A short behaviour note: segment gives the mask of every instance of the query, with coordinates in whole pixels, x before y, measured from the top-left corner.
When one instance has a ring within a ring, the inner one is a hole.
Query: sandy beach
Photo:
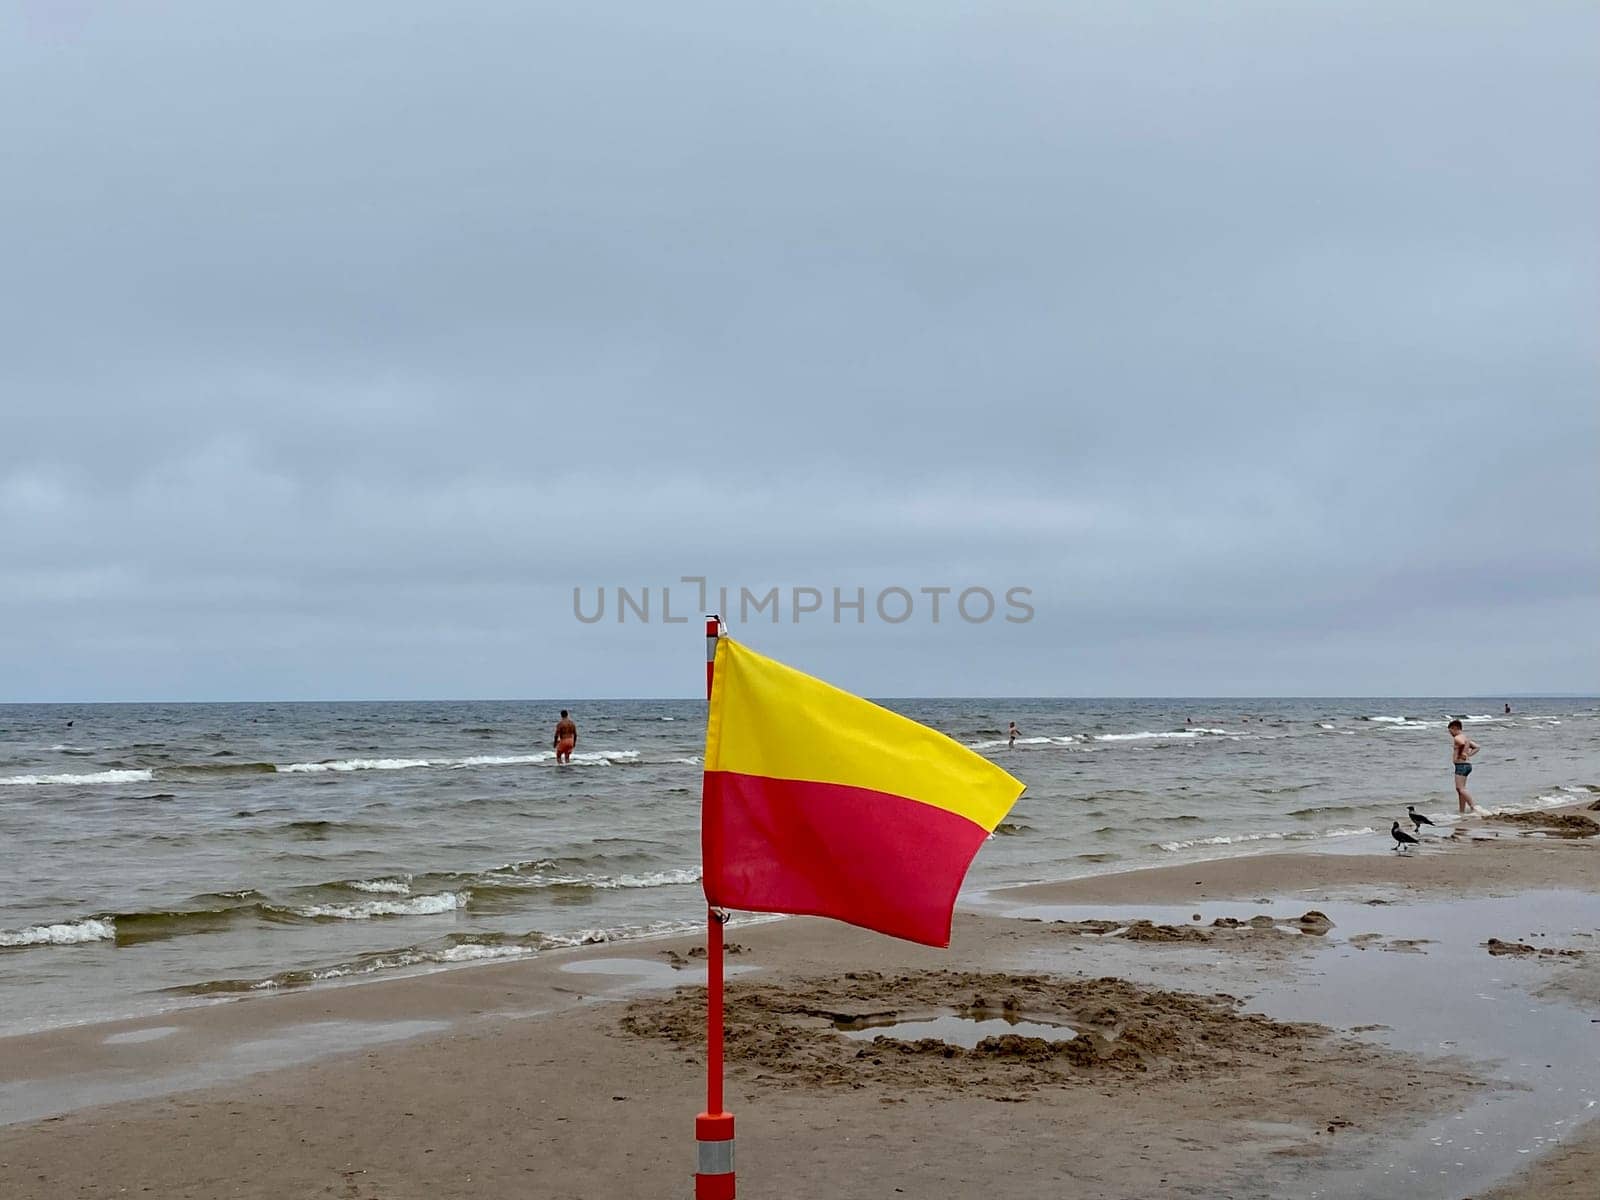
[[[737,1115],[741,1196],[1427,1197],[1572,1198],[1592,1195],[1600,1088],[1600,860],[1590,814],[1574,808],[1571,820],[1483,821],[1465,835],[1433,839],[1414,855],[1302,853],[1237,858],[981,894],[962,909],[947,953],[805,918],[737,926],[729,932],[729,1105]],[[704,951],[690,938],[630,941],[355,986],[312,988],[7,1039],[0,1050],[0,1195],[19,1200],[138,1195],[165,1197],[651,1197],[686,1195],[703,1078],[699,1049]]]

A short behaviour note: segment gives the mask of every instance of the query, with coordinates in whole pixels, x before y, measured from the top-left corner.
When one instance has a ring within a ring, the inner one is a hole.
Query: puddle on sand
[[[102,1039],[103,1045],[121,1045],[142,1043],[161,1039],[180,1032],[180,1028],[176,1026],[161,1026],[133,1030],[109,1035]]]
[[[1078,1033],[1070,1027],[1006,1015],[991,1016],[950,1012],[928,1018],[910,1019],[888,1016],[834,1021],[834,1028],[848,1038],[866,1041],[881,1037],[910,1042],[926,1039],[934,1039],[972,1050],[985,1038],[1012,1035],[1054,1041],[1071,1041]]]
[[[1335,924],[1325,938],[1310,939],[1315,955],[1283,977],[1254,983],[1245,1007],[1282,1020],[1320,1022],[1336,1029],[1363,1029],[1362,1039],[1426,1055],[1455,1055],[1470,1061],[1494,1089],[1355,1160],[1339,1157],[1285,1167],[1293,1176],[1293,1194],[1310,1198],[1382,1197],[1386,1200],[1438,1200],[1439,1196],[1471,1195],[1510,1176],[1580,1123],[1600,1113],[1600,1035],[1589,1011],[1533,993],[1567,968],[1545,957],[1491,957],[1484,944],[1491,937],[1553,947],[1592,947],[1587,937],[1600,929],[1600,894],[1546,890],[1515,895],[1372,905],[1348,901],[1314,902]],[[1025,906],[1003,910],[1007,916],[1073,921],[1095,918],[1186,925],[1262,913],[1298,915],[1309,903],[1299,896],[1267,903],[1195,901],[1181,906]],[[1214,951],[1104,945],[1096,948],[1109,972],[1161,976],[1161,960],[1217,963]],[[1392,947],[1407,942],[1422,953],[1383,953],[1362,934],[1379,934]],[[1192,989],[1193,979],[1163,981]]]
[[[589,958],[562,964],[560,969],[566,973],[612,976],[624,981],[611,991],[647,990],[705,984],[706,970],[704,966],[676,968],[664,962],[634,958]],[[730,977],[756,968],[745,965],[724,963],[724,976]]]
[[[452,1022],[423,1020],[375,1021],[330,1020],[282,1026],[262,1037],[204,1051],[206,1058],[176,1067],[149,1073],[131,1072],[121,1066],[39,1079],[23,1079],[0,1082],[0,1125],[36,1120],[95,1106],[167,1095],[232,1082],[258,1073],[306,1063],[325,1056],[448,1030]]]

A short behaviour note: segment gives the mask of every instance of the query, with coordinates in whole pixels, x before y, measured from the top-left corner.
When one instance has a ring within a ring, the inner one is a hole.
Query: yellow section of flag
[[[855,787],[912,799],[961,816],[992,833],[1026,786],[992,762],[941,733],[778,662],[725,637],[717,645],[704,770]]]

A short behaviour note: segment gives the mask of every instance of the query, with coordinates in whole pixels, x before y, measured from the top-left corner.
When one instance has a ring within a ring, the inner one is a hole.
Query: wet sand
[[[959,915],[950,952],[928,950],[826,922],[798,919],[731,930],[728,1101],[738,1117],[741,1196],[1091,1197],[1482,1196],[1519,1200],[1587,1196],[1600,1143],[1588,1124],[1600,1014],[1600,841],[1503,826],[1496,837],[1429,844],[1413,857],[1339,854],[1269,855],[994,893]],[[704,977],[693,939],[622,943],[423,976],[188,1008],[132,1022],[69,1028],[0,1043],[0,1195],[18,1200],[137,1195],[168,1197],[653,1197],[689,1194],[693,1115],[704,1103],[696,986]],[[1490,938],[1534,953],[1491,954]]]

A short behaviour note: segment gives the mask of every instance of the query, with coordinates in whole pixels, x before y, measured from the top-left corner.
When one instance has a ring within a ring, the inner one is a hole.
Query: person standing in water
[[[578,733],[576,725],[570,718],[567,710],[561,710],[560,718],[555,726],[553,744],[557,764],[570,763],[570,758],[577,741]]]
[[[1479,752],[1480,747],[1464,734],[1462,722],[1457,719],[1450,721],[1447,728],[1452,737],[1453,751],[1454,783],[1458,799],[1458,812],[1464,814],[1469,811],[1479,813],[1466,787],[1467,780],[1473,768],[1469,760]]]
[[[1013,748],[1019,732],[1015,722],[1011,721],[1008,726],[1008,748]]]

